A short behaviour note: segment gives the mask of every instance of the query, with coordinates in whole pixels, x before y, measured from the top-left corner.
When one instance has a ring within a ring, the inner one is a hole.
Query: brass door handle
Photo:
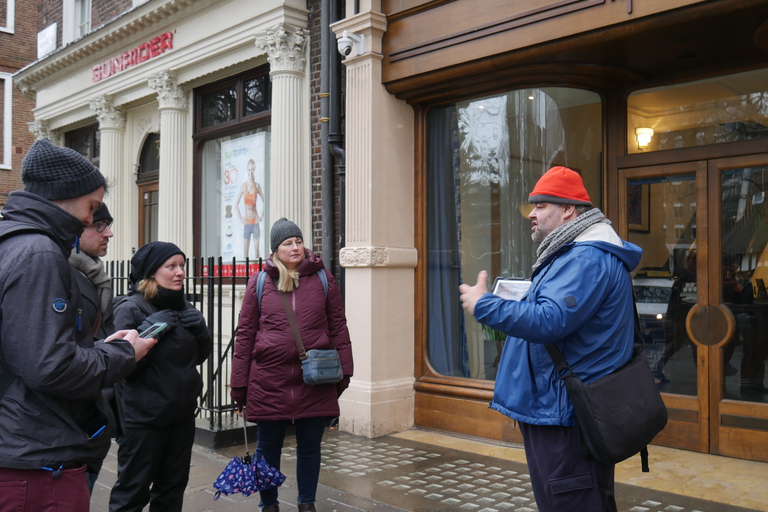
[[[686,330],[691,340],[698,345],[709,346],[722,345],[728,342],[735,332],[735,319],[732,313],[728,307],[722,304],[716,305],[704,305],[696,304],[690,310],[686,318]]]

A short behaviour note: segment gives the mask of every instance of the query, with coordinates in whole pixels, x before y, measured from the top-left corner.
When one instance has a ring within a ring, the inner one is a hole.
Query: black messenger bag
[[[566,388],[573,406],[582,444],[582,450],[595,459],[606,464],[616,464],[640,452],[643,472],[649,472],[647,446],[667,424],[667,411],[657,387],[644,352],[639,327],[639,319],[635,308],[635,341],[632,360],[612,373],[586,384],[571,370],[555,343],[544,344]]]

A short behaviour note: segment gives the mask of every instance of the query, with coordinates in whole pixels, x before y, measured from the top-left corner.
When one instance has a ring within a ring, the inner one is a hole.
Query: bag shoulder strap
[[[286,294],[282,291],[278,291],[279,295],[281,299],[294,340],[298,350],[300,359],[303,361],[307,356],[296,322],[293,310],[288,301]]]
[[[257,278],[256,288],[258,307],[260,313],[261,311],[261,300],[263,293],[264,286],[266,279],[267,275],[266,271],[263,270],[258,273]],[[326,298],[327,298],[328,294],[328,280],[324,270],[320,268],[317,273],[321,280]]]

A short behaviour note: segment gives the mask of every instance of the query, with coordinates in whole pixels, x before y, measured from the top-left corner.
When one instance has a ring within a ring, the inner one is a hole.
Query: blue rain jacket
[[[621,240],[608,224],[600,223],[588,228],[572,242],[546,260],[533,274],[531,288],[521,301],[504,300],[488,292],[476,303],[475,316],[478,321],[504,332],[507,336],[497,373],[494,395],[490,407],[518,421],[539,425],[575,426],[573,409],[564,384],[558,375],[543,343],[555,342],[576,375],[586,382],[591,382],[614,371],[630,360],[634,337],[634,320],[631,272],[638,264],[643,250],[634,244]]]

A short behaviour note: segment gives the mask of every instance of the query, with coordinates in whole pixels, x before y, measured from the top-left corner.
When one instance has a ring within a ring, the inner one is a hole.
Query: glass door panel
[[[697,347],[686,332],[686,320],[691,309],[697,303],[697,261],[696,246],[697,224],[697,191],[695,174],[680,174],[669,176],[656,176],[628,180],[628,240],[644,248],[643,257],[634,275],[633,282],[643,341],[648,359],[660,390],[669,393],[697,396]]]
[[[717,185],[710,190],[710,203],[715,205],[710,223],[719,227],[712,233],[710,245],[715,267],[710,274],[719,278],[719,285],[712,288],[711,302],[729,326],[723,339],[710,347],[711,374],[711,452],[741,458],[768,461],[768,381],[765,370],[768,349],[768,231],[768,154],[709,161],[710,182]]]

